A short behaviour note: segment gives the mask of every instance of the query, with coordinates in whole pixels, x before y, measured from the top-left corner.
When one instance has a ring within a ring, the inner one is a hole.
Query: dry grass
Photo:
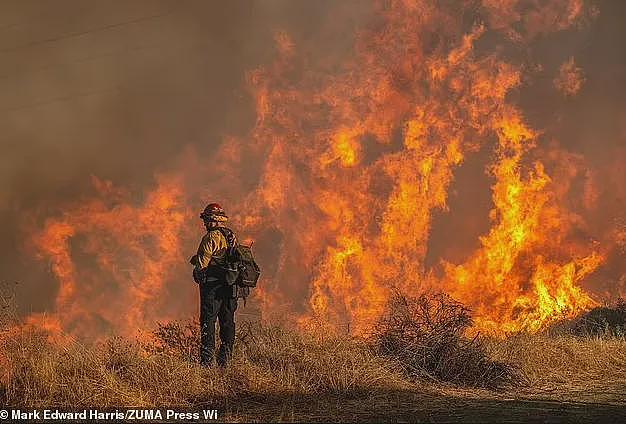
[[[94,406],[109,407],[127,405],[147,406],[159,404],[188,405],[187,399],[200,392],[222,394],[222,388],[213,390],[209,382],[217,381],[220,377],[216,374],[209,377],[194,365],[166,355],[147,355],[139,348],[138,344],[119,339],[114,339],[88,347],[76,342],[70,342],[60,346],[51,343],[44,334],[27,330],[5,343],[4,352],[9,358],[9,367],[5,372],[5,403],[9,405],[48,406]]]
[[[527,334],[519,334],[503,340],[492,340],[489,345],[489,353],[492,358],[517,364],[522,371],[524,384],[517,389],[527,394],[547,395],[579,400],[588,399],[596,400],[619,398],[626,401],[626,340],[617,337],[607,338],[577,337],[569,335]]]
[[[4,372],[4,402],[10,405],[47,406],[150,406],[161,405],[184,406],[221,402],[225,399],[251,395],[284,395],[341,394],[351,392],[372,392],[382,389],[406,389],[410,386],[389,361],[373,355],[365,345],[351,338],[330,336],[324,332],[301,333],[273,327],[259,325],[244,332],[246,339],[240,339],[231,365],[226,369],[205,369],[186,358],[186,349],[176,352],[171,349],[157,351],[138,343],[116,338],[89,346],[74,341],[59,345],[49,341],[45,334],[25,329],[12,338],[5,340],[2,352],[10,359]]]
[[[386,331],[367,341],[335,333],[322,326],[300,331],[259,324],[240,325],[233,362],[225,369],[203,369],[196,363],[198,332],[196,323],[165,323],[156,328],[153,342],[147,344],[116,338],[88,345],[72,341],[51,341],[47,335],[30,327],[14,327],[10,337],[0,337],[0,371],[2,375],[0,394],[4,405],[25,407],[76,406],[118,407],[125,406],[161,406],[180,407],[210,405],[221,409],[229,421],[386,420],[413,421],[417,419],[450,421],[464,417],[472,421],[485,421],[488,413],[495,420],[509,420],[504,411],[523,413],[530,407],[549,412],[545,419],[564,412],[563,402],[570,402],[581,420],[588,416],[585,407],[578,406],[603,404],[601,414],[614,414],[624,410],[626,387],[626,340],[618,337],[595,338],[548,334],[539,335],[519,334],[503,339],[466,340],[461,333],[470,321],[465,309],[443,298],[409,300],[403,313],[394,314],[400,333]],[[493,387],[493,364],[505,364],[504,372],[517,369],[517,380],[499,380],[499,389],[473,389],[466,386]],[[381,334],[388,349],[394,345],[397,350],[381,352]],[[407,355],[406,346],[416,349],[417,354]],[[486,382],[476,381],[482,375]],[[407,310],[412,318],[407,322]]]
[[[432,381],[406,376],[404,364],[395,359],[377,354],[363,341],[322,331],[297,332],[265,325],[250,325],[241,329],[233,362],[227,369],[203,369],[188,357],[188,347],[196,341],[194,332],[183,333],[156,331],[164,337],[157,344],[148,346],[118,338],[87,346],[77,342],[52,343],[45,334],[26,328],[4,341],[1,349],[6,361],[2,370],[4,403],[18,406],[152,406],[157,405],[190,406],[258,396],[363,395],[373,396],[386,391],[423,391],[437,386]],[[578,338],[569,336],[530,335],[520,334],[501,340],[490,340],[483,345],[489,361],[510,364],[519,370],[522,380],[514,386],[504,386],[501,392],[574,394],[595,388],[626,388],[626,341],[619,338]],[[171,324],[168,328],[186,329],[188,324]],[[174,345],[162,348],[179,339],[181,348],[178,352]]]

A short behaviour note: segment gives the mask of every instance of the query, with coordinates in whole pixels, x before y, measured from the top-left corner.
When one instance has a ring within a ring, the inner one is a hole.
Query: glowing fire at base
[[[227,139],[218,155],[223,164],[220,169],[198,170],[212,196],[225,184],[229,189],[234,224],[247,236],[271,241],[271,248],[258,252],[269,269],[257,294],[266,313],[288,303],[304,320],[315,315],[331,323],[347,323],[358,333],[380,315],[393,288],[413,295],[426,290],[444,290],[474,309],[477,328],[496,332],[538,329],[556,319],[576,314],[596,304],[580,283],[604,261],[596,246],[569,237],[577,224],[556,196],[557,186],[534,151],[543,139],[509,98],[522,86],[524,65],[501,53],[501,44],[513,49],[529,45],[537,35],[571,27],[587,17],[582,1],[551,0],[546,2],[489,0],[476,9],[473,2],[391,1],[378,3],[372,24],[358,35],[353,55],[332,72],[323,59],[302,70],[297,44],[284,32],[276,36],[278,56],[274,63],[249,73],[248,80],[257,108],[257,121],[248,139]],[[182,247],[192,245],[188,230],[194,225],[190,198],[196,208],[205,193],[186,192],[183,171],[179,175],[160,178],[158,188],[138,207],[124,200],[111,207],[101,200],[73,207],[56,219],[49,220],[34,240],[39,253],[51,261],[52,270],[60,283],[56,311],[65,329],[88,333],[100,320],[115,330],[133,331],[164,315],[159,308],[165,290],[174,290],[186,280]],[[480,246],[460,263],[443,262],[438,269],[425,266],[433,213],[448,210],[448,196],[456,170],[470,154],[487,149],[496,153],[488,169],[492,182],[491,229],[480,238]],[[256,188],[249,192],[239,188],[240,175],[226,173],[239,167],[242,156],[263,164]],[[70,245],[75,239],[94,260],[87,266]],[[176,313],[188,315],[194,304],[187,304]],[[465,23],[469,14],[476,14],[477,25]],[[114,303],[116,295],[135,301]]]

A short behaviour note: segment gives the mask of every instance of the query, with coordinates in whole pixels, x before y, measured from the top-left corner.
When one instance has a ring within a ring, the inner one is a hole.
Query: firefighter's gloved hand
[[[195,283],[197,284],[201,284],[204,280],[205,276],[203,271],[199,268],[198,267],[194,267],[193,272],[193,278]]]

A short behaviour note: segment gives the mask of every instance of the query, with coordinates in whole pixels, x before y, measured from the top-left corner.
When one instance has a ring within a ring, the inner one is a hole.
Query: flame
[[[521,161],[525,153],[534,146],[535,133],[524,125],[516,115],[494,121],[499,141],[499,161],[491,168],[497,182],[493,187],[493,199],[495,207],[491,212],[491,218],[495,224],[487,235],[481,238],[481,248],[463,264],[455,266],[446,263],[449,290],[453,295],[466,301],[478,314],[477,326],[493,331],[515,331],[524,330],[535,331],[552,320],[575,315],[595,305],[595,301],[577,285],[602,263],[602,257],[594,251],[585,256],[571,260],[551,260],[546,256],[555,257],[562,249],[560,245],[567,231],[567,221],[555,204],[553,193],[549,190],[550,180],[541,163],[537,161],[524,179],[522,175]]]
[[[559,73],[553,82],[555,87],[566,96],[573,96],[578,93],[585,81],[585,78],[583,74],[582,69],[575,64],[574,57],[570,57],[568,61],[564,62],[559,69]]]
[[[541,130],[532,128],[512,99],[523,86],[525,64],[511,60],[486,38],[505,39],[514,46],[525,45],[540,35],[574,26],[587,17],[582,1],[551,0],[546,2],[482,1],[478,13],[471,2],[406,1],[377,2],[374,22],[358,34],[353,54],[331,73],[324,60],[303,72],[297,59],[301,48],[287,32],[275,33],[277,58],[273,63],[249,72],[246,79],[258,116],[247,139],[228,138],[217,155],[219,167],[197,171],[207,187],[199,191],[190,190],[186,171],[161,176],[156,187],[140,203],[106,183],[97,183],[105,197],[72,206],[59,217],[50,219],[33,239],[40,256],[48,259],[59,286],[55,309],[64,328],[81,334],[102,327],[130,332],[166,315],[192,311],[191,298],[178,309],[168,308],[165,294],[178,289],[181,280],[188,280],[184,249],[193,249],[191,225],[196,216],[189,211],[210,196],[224,195],[235,227],[254,240],[265,276],[255,295],[265,313],[287,309],[299,315],[301,324],[320,318],[334,325],[348,324],[354,332],[362,332],[380,315],[393,289],[415,294],[428,290],[445,290],[474,309],[477,328],[497,333],[522,330],[536,331],[554,320],[577,314],[597,303],[581,284],[606,260],[596,244],[575,239],[572,235],[580,221],[561,202],[562,187],[553,181],[537,150],[545,141]],[[435,213],[449,213],[448,201],[456,170],[477,151],[492,151],[493,159],[487,168],[492,184],[491,228],[479,238],[479,246],[455,263],[444,260],[430,267],[426,259]],[[247,163],[245,158],[259,167],[257,185],[248,191],[238,170]],[[463,16],[477,12],[476,25],[468,26]],[[79,257],[81,251],[94,259],[90,262]]]
[[[97,199],[77,206],[60,218],[47,220],[42,231],[35,236],[35,245],[40,255],[50,261],[52,271],[60,283],[55,302],[56,317],[65,329],[77,334],[88,334],[96,328],[103,332],[113,329],[131,334],[155,319],[162,316],[156,307],[162,300],[164,282],[169,272],[177,266],[176,261],[180,255],[179,238],[185,215],[181,208],[182,189],[177,181],[161,181],[157,189],[148,195],[143,205],[135,207],[126,202],[110,206],[105,202],[111,199]],[[93,259],[91,266],[76,267],[71,241],[79,235],[84,237],[81,250]],[[94,184],[98,187],[109,184],[95,180]]]

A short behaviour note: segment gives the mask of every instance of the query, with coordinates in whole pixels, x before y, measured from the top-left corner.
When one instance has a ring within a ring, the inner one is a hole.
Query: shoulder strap
[[[232,230],[226,227],[216,227],[215,229],[221,232],[225,239],[228,247],[229,253],[233,251],[237,246],[237,240]]]

